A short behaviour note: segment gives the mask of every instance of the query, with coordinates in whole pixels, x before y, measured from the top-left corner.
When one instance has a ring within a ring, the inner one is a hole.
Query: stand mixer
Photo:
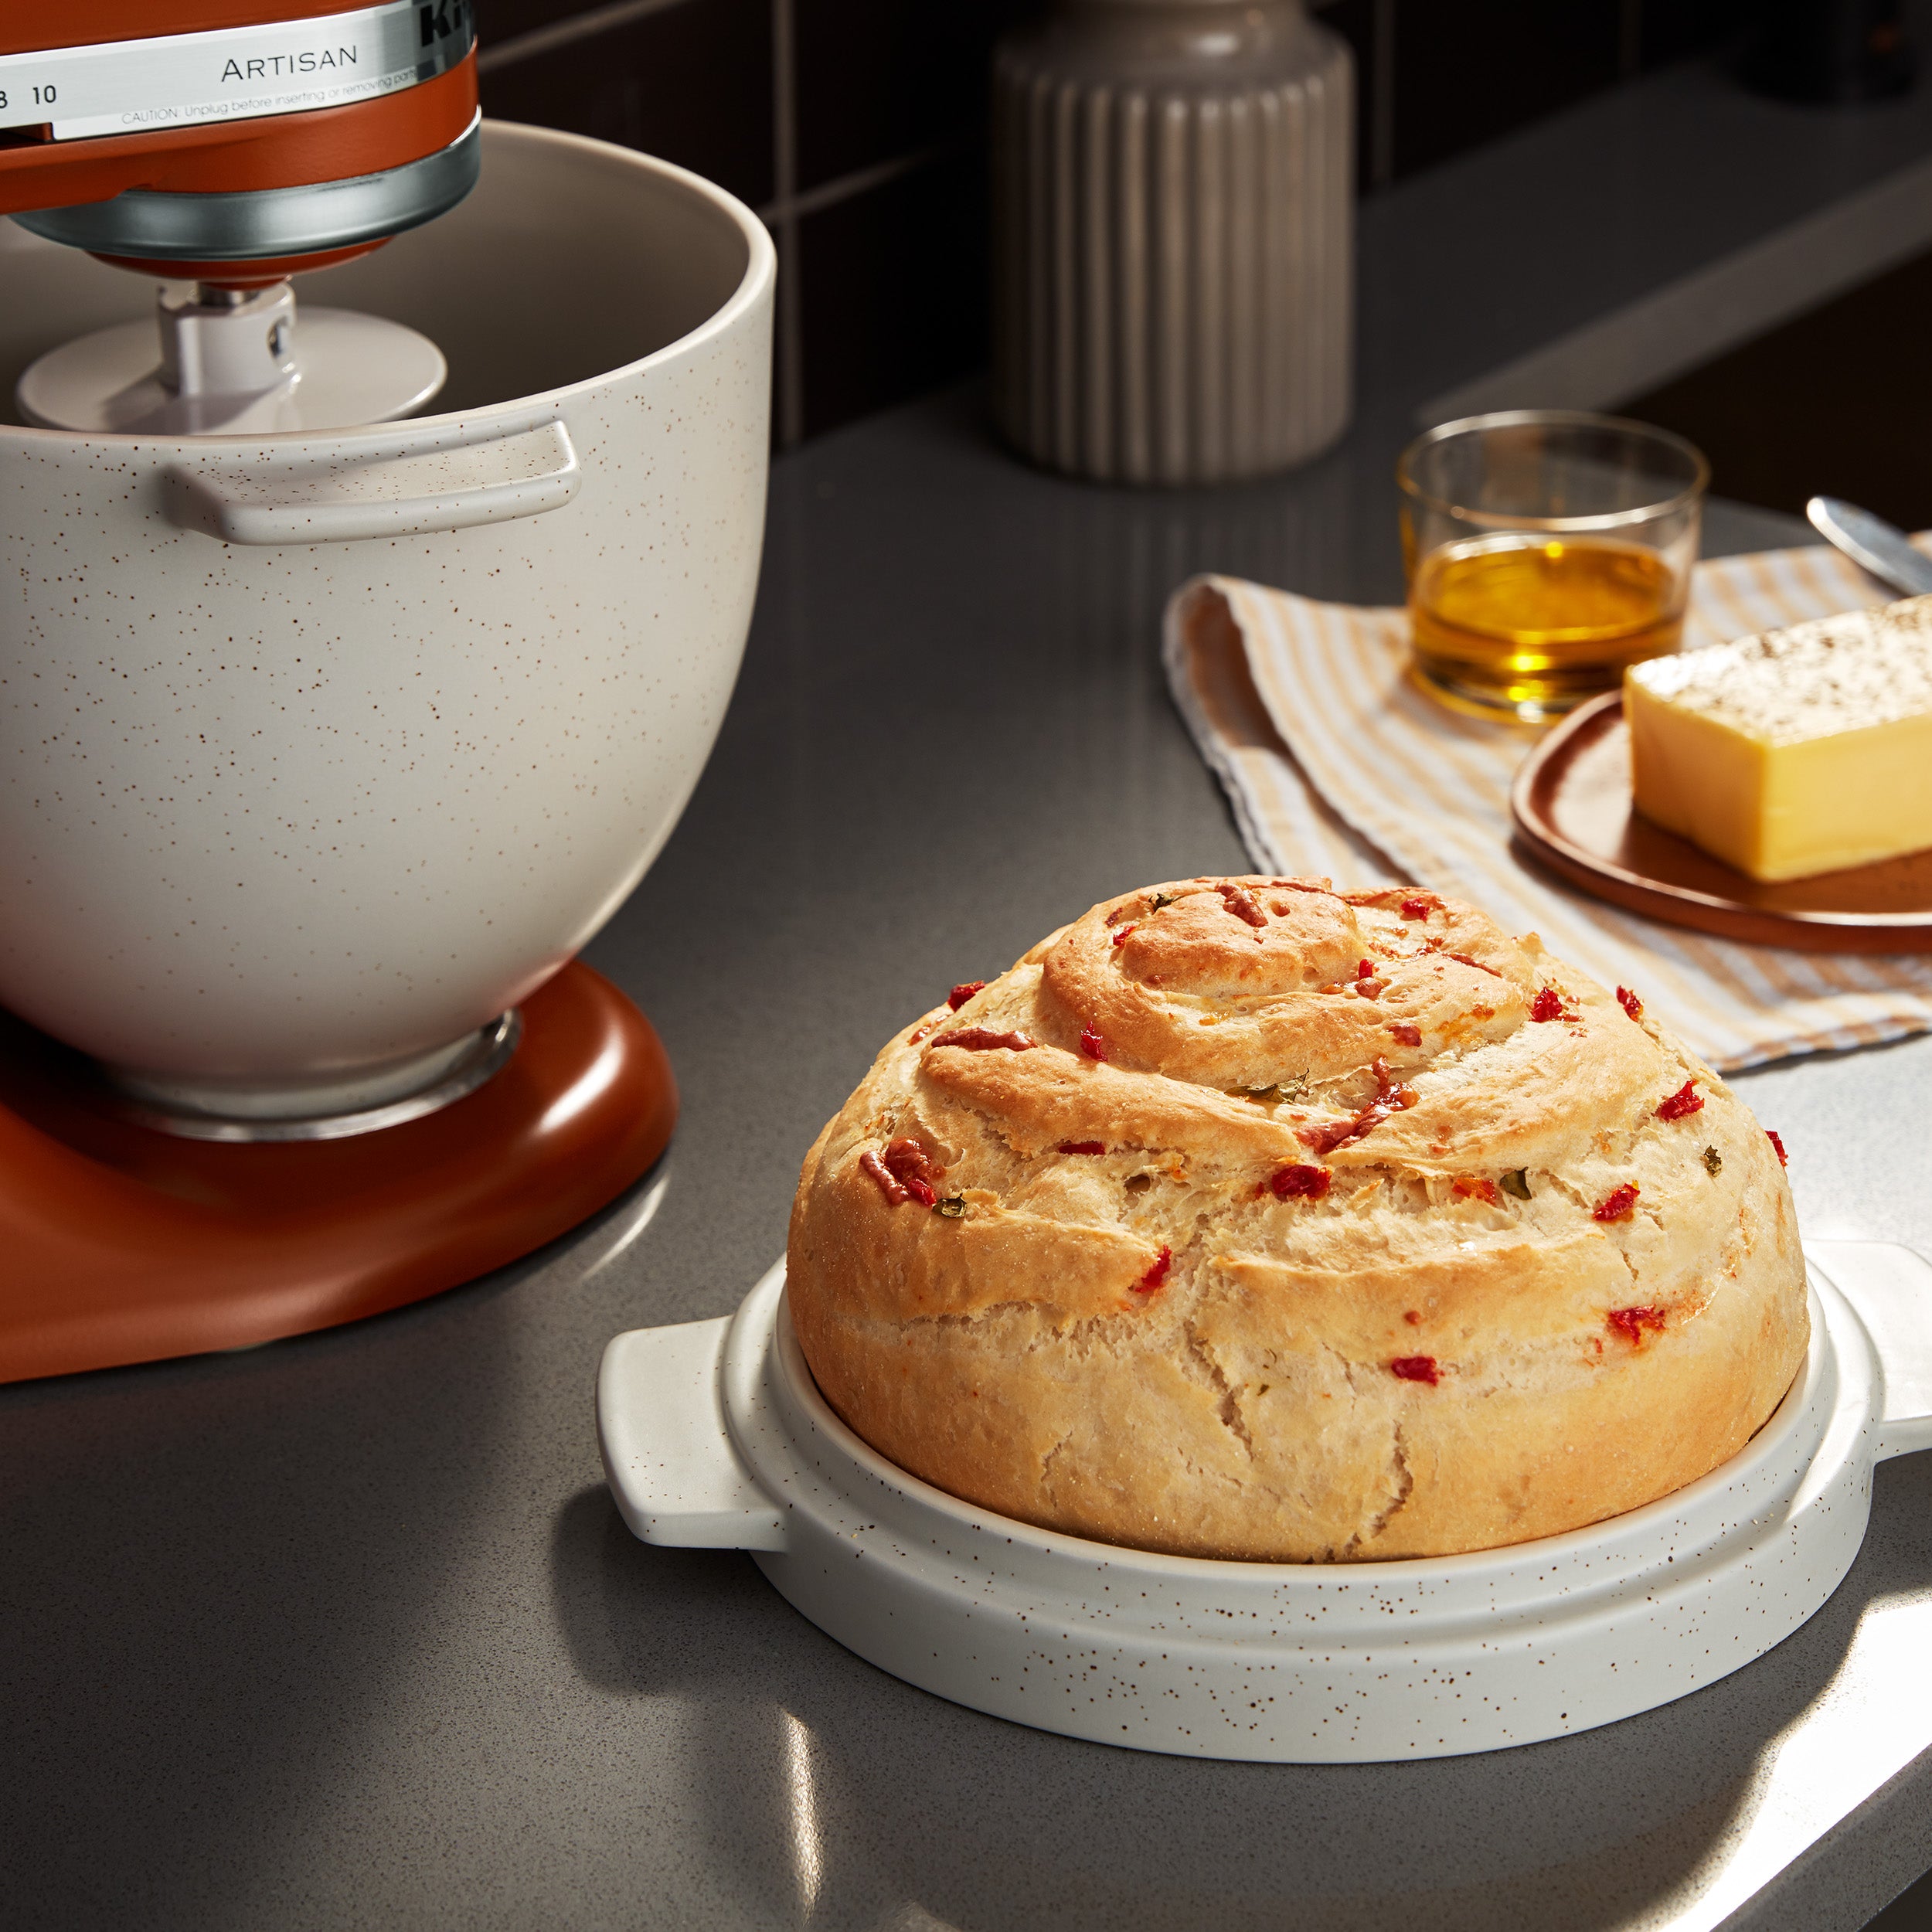
[[[21,581],[0,597],[0,1381],[254,1343],[399,1306],[526,1254],[615,1199],[662,1154],[678,1105],[662,1047],[634,1006],[573,957],[633,888],[682,809],[723,714],[747,629],[764,513],[773,257],[762,226],[729,196],[667,165],[571,137],[480,122],[468,0],[104,0],[83,13],[30,0],[1,24],[0,304],[0,374],[19,427],[0,429],[0,540]],[[608,297],[560,325],[541,305],[546,264]],[[322,268],[359,304],[299,307],[290,277]]]
[[[130,0],[86,10],[89,31],[122,30],[88,45],[58,45],[79,21],[48,0],[19,9],[0,32],[0,208],[32,232],[162,281],[153,328],[132,324],[91,334],[46,355],[22,379],[16,400],[27,421],[73,430],[182,434],[329,428],[408,416],[434,396],[447,375],[440,352],[415,332],[373,317],[323,308],[298,323],[291,275],[350,260],[456,205],[475,183],[481,160],[472,25],[467,0],[330,8],[302,0],[186,0],[171,7]]]

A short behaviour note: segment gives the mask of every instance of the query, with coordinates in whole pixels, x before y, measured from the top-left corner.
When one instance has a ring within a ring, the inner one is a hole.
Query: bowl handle
[[[566,505],[579,491],[583,474],[565,423],[553,419],[514,433],[466,440],[460,426],[434,447],[382,451],[367,458],[278,469],[271,462],[226,460],[171,465],[164,473],[164,507],[169,522],[228,543],[252,546],[310,546],[318,543],[406,537],[537,515]]]
[[[1876,1430],[1875,1460],[1932,1447],[1932,1264],[1910,1248],[1892,1243],[1861,1242],[1806,1242],[1805,1254],[1851,1304],[1874,1345],[1883,1381],[1883,1403]]]
[[[726,1549],[784,1550],[787,1545],[783,1512],[757,1485],[738,1454],[725,1422],[720,1366],[733,1317],[621,1333],[606,1345],[597,1379],[599,1445],[609,1486],[625,1523],[640,1539],[655,1544]]]

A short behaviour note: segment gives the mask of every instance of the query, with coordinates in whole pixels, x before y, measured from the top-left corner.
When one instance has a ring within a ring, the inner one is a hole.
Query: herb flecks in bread
[[[903,1468],[982,1506],[1066,1532],[1183,1554],[1307,1560],[1396,1558],[1493,1546],[1593,1522],[1682,1486],[1734,1454],[1777,1406],[1807,1344],[1802,1265],[1780,1150],[1733,1095],[1620,988],[1614,995],[1464,904],[1414,889],[1338,894],[1323,880],[1250,877],[1179,881],[1107,901],[1037,946],[997,981],[965,985],[891,1043],[804,1162],[788,1247],[790,1304],[805,1355],[828,1398],[858,1432]]]

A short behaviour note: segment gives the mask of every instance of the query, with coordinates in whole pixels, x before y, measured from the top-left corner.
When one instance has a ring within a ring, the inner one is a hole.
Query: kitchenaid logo
[[[432,0],[432,3],[420,5],[418,13],[421,46],[427,48],[455,33],[468,32],[469,26],[470,0]]]
[[[226,62],[221,77],[223,83],[253,81],[328,72],[357,66],[360,51],[355,46],[342,46],[332,49],[309,49],[291,54],[279,54],[240,60],[230,57]]]

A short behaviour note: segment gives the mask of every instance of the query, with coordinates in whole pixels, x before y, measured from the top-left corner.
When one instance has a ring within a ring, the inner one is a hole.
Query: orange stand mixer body
[[[473,23],[467,0],[371,6],[312,0],[101,0],[83,10],[60,0],[21,0],[0,24],[0,214],[93,207],[121,196],[252,196],[325,186],[423,168],[473,134],[478,114]],[[397,219],[387,230],[275,257],[216,247],[196,255],[191,232],[166,253],[141,254],[139,225],[120,223],[128,247],[94,250],[121,264],[158,275],[248,287],[351,257],[460,199],[460,192],[439,202],[397,196]],[[70,240],[61,225],[40,230]]]
[[[456,1097],[390,1125],[399,1110],[337,1123],[172,1121],[130,1103],[83,1056],[0,1015],[0,1381],[253,1344],[359,1318],[437,1292],[532,1251],[614,1199],[658,1160],[677,1114],[675,1087],[655,1032],[614,987],[574,963],[524,1002],[513,1050]],[[288,274],[350,259],[456,204],[476,180],[480,148],[473,23],[467,0],[16,0],[0,19],[0,209],[36,233],[151,277],[202,284],[190,298],[206,314],[260,300]]]

